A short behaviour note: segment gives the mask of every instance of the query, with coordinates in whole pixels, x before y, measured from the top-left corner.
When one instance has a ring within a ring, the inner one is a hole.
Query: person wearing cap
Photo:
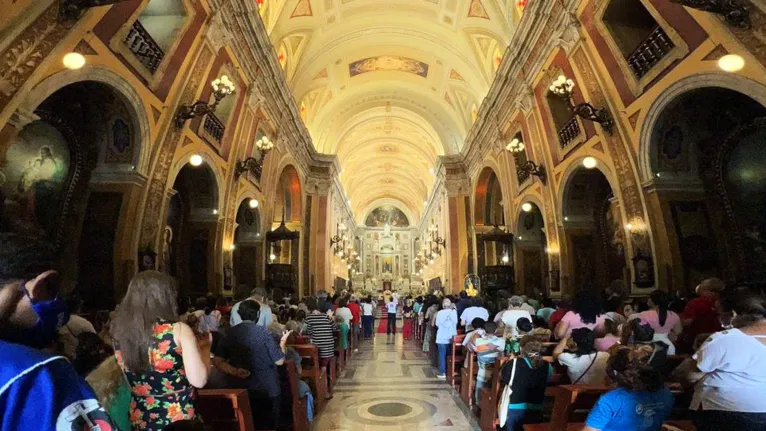
[[[439,374],[436,376],[441,379],[446,379],[446,359],[448,350],[452,342],[454,337],[457,333],[458,317],[457,312],[450,299],[446,298],[442,300],[442,309],[436,314],[435,321],[435,326],[437,327],[436,338],[436,342],[438,350],[438,354]]]

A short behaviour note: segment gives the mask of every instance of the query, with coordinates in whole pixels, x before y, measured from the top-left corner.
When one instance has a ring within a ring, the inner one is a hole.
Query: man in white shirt
[[[471,300],[470,306],[464,310],[460,317],[461,321],[461,325],[466,327],[467,330],[474,328],[469,328],[473,319],[477,318],[481,318],[485,321],[489,320],[489,311],[482,306],[482,301],[476,297]]]
[[[260,316],[257,325],[267,327],[271,325],[273,321],[273,315],[271,309],[268,304],[267,293],[264,288],[256,288],[251,292],[251,296],[248,298],[254,300],[260,304]],[[233,306],[231,311],[230,324],[233,327],[243,322],[238,311],[240,304],[244,301],[240,301]]]
[[[393,301],[398,304],[399,302],[399,295],[397,291],[395,290],[394,290],[391,296]]]
[[[374,313],[374,307],[373,302],[371,298],[363,299],[362,308],[362,317],[363,331],[365,339],[370,339],[373,333]]]
[[[513,300],[513,298],[519,298],[522,304],[520,308],[527,311],[532,315],[536,315],[536,308],[531,305],[527,303],[528,299],[525,295],[521,295],[523,296],[517,297],[515,296],[510,299]]]
[[[510,330],[513,337],[518,336],[517,323],[518,319],[525,318],[532,320],[530,312],[522,307],[524,305],[522,298],[518,296],[513,296],[510,300],[508,309],[503,314],[501,319],[507,329],[505,330]]]
[[[393,294],[389,301],[386,305],[387,311],[387,329],[386,331],[387,335],[395,335],[396,333],[397,314],[398,304],[394,299]]]

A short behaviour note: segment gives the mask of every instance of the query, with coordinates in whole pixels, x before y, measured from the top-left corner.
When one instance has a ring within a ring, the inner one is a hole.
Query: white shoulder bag
[[[499,400],[498,407],[498,414],[500,427],[502,428],[505,426],[507,418],[511,395],[513,391],[512,386],[515,376],[517,362],[517,358],[514,358],[512,365],[512,370],[510,379],[508,384],[504,388]]]

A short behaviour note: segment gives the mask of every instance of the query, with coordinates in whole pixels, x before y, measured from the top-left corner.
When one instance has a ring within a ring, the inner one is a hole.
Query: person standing
[[[117,314],[111,326],[114,337],[115,356],[131,388],[132,396],[130,418],[133,429],[160,430],[177,421],[197,419],[196,390],[205,386],[209,377],[211,337],[208,332],[198,337],[189,326],[177,321],[176,300],[177,293],[172,278],[157,271],[144,271],[134,276],[130,283],[126,294],[117,309]]]
[[[674,342],[682,331],[682,327],[680,317],[675,313],[668,309],[668,296],[664,291],[656,290],[650,294],[649,304],[650,310],[638,314],[638,317],[649,324],[654,331],[653,340],[665,343],[668,347],[668,355],[674,355],[676,350]]]
[[[397,316],[398,305],[393,296],[391,296],[389,301],[386,305],[387,313],[387,327],[386,332],[388,336],[393,335],[395,336],[396,332]]]
[[[326,314],[319,311],[317,300],[313,298],[306,298],[306,305],[310,313],[305,319],[306,325],[304,334],[310,338],[312,343],[318,347],[320,366],[327,370],[328,384],[328,399],[332,397],[329,391],[330,385],[329,378],[331,374],[329,367],[335,354],[335,332],[337,329],[335,322]]]
[[[349,300],[348,307],[352,314],[351,328],[352,344],[354,347],[354,351],[357,352],[358,350],[358,342],[360,338],[361,324],[361,308],[355,295],[351,295]]]
[[[249,371],[245,382],[257,429],[277,429],[280,412],[281,401],[280,397],[281,393],[277,367],[283,364],[285,360],[287,340],[291,332],[285,330],[278,345],[267,328],[256,324],[260,316],[260,304],[252,300],[247,300],[240,303],[239,312],[242,319],[242,323],[230,329],[215,351],[214,363],[224,360],[233,367]]]
[[[697,286],[696,292],[700,296],[687,303],[682,314],[683,337],[680,343],[685,350],[689,351],[697,336],[701,334],[710,334],[721,330],[720,317],[717,303],[719,299],[719,295],[724,291],[725,285],[723,281],[717,278],[711,278],[703,281]]]
[[[374,310],[375,308],[370,297],[368,297],[363,301],[362,306],[362,320],[364,336],[365,339],[369,339],[372,338],[372,334],[374,321]]]
[[[434,324],[437,328],[436,337],[436,342],[438,350],[438,354],[439,374],[436,376],[441,379],[446,379],[446,359],[448,350],[457,332],[458,319],[457,312],[449,298],[445,298],[442,302],[442,309],[436,315]]]

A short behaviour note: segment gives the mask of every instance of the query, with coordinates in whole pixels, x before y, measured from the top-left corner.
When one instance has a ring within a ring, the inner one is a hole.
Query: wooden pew
[[[252,413],[247,391],[246,389],[202,389],[198,391],[197,405],[197,409],[206,424],[210,426],[217,431],[255,431]]]
[[[447,358],[447,382],[459,391],[460,381],[460,372],[465,359],[466,349],[462,344],[465,338],[465,334],[458,333],[453,339],[451,346],[451,350],[450,354]]]
[[[287,360],[284,365],[285,375],[290,389],[292,418],[292,431],[310,431],[310,423],[308,419],[308,397],[301,397],[299,386],[300,377],[295,362],[291,360]]]
[[[461,374],[460,397],[470,408],[474,407],[475,402],[473,394],[475,389],[477,376],[479,367],[478,364],[476,352],[468,351],[466,358],[466,363],[461,370]]]
[[[317,346],[310,344],[291,345],[302,358],[302,369],[301,378],[307,381],[314,397],[315,409],[314,409],[316,415],[325,407],[327,401],[328,387],[327,370],[319,365],[319,356]]]
[[[488,387],[482,388],[480,395],[479,405],[481,410],[479,420],[482,431],[496,431],[498,421],[497,416],[497,406],[501,392],[500,387],[501,373],[502,367],[512,358],[506,357],[499,357],[495,363],[491,382]]]

